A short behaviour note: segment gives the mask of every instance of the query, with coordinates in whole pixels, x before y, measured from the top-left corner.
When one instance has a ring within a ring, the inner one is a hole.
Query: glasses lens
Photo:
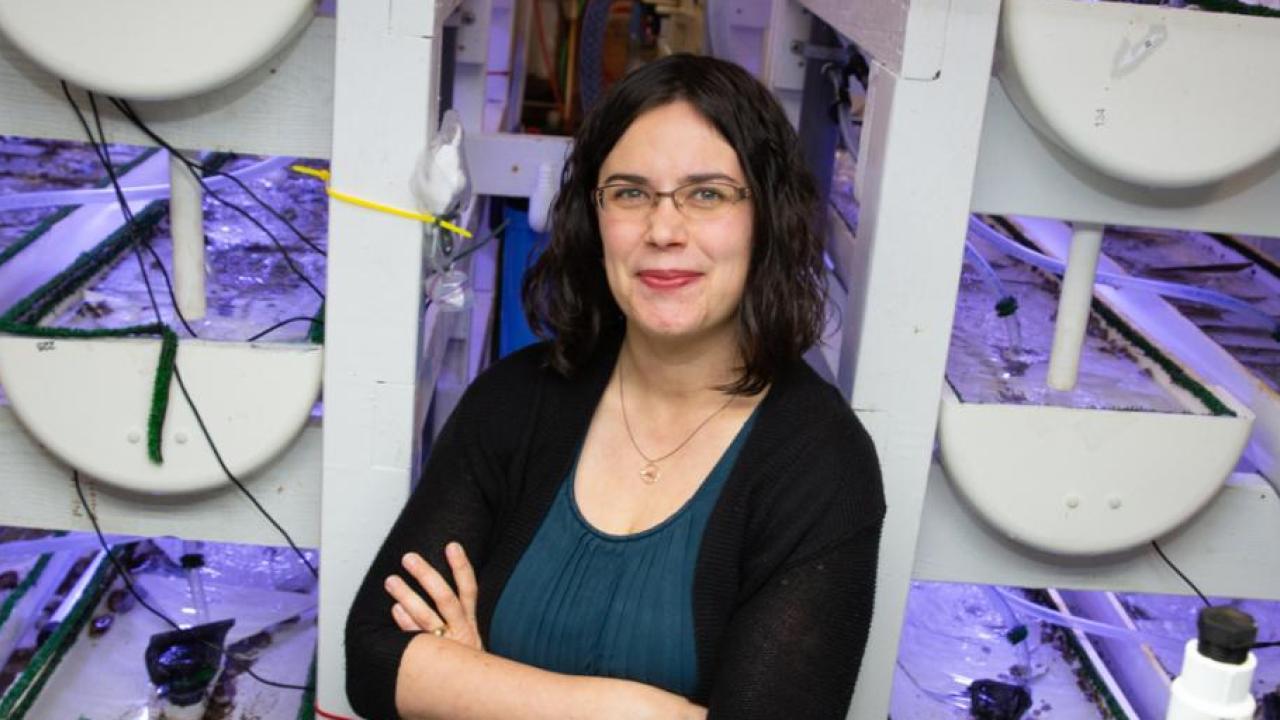
[[[679,203],[688,213],[704,216],[716,214],[732,206],[738,197],[738,189],[734,186],[718,183],[702,183],[681,188],[676,193]]]
[[[617,185],[606,187],[602,189],[603,204],[606,209],[613,209],[627,211],[652,208],[653,198],[651,191],[641,187]]]

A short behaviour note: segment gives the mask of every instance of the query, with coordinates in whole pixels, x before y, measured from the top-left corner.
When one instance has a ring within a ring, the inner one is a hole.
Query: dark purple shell
[[[93,619],[89,627],[88,632],[89,637],[94,638],[100,637],[108,631],[112,626],[114,622],[115,616],[111,614],[103,614]]]

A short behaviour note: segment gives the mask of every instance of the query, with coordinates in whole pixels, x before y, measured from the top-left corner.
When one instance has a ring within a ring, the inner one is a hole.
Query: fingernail
[[[397,579],[396,576],[388,576],[384,581],[384,587],[389,590],[394,589],[396,584]]]
[[[419,566],[421,562],[421,558],[415,553],[410,552],[404,555],[402,559],[402,564],[407,568],[413,569]]]
[[[450,557],[456,560],[461,558],[462,554],[462,548],[460,544],[456,542],[450,542],[446,547],[446,551]]]

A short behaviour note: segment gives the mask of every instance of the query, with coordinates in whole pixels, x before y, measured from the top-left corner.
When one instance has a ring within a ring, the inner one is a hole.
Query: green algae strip
[[[111,581],[114,568],[110,560],[105,558],[99,565],[86,589],[63,621],[48,639],[38,649],[24,670],[0,699],[0,718],[7,720],[22,720],[53,673],[61,659],[72,646],[76,635],[88,622],[101,596]]]
[[[40,222],[37,226],[29,231],[15,243],[0,252],[0,265],[4,264],[49,231],[52,227],[82,206],[63,206]],[[122,177],[159,151],[159,148],[150,148],[131,161],[116,168],[116,175]],[[94,187],[102,188],[110,185],[110,178],[106,177],[95,182]]]
[[[40,556],[36,564],[16,588],[9,594],[4,603],[0,607],[0,628],[8,621],[16,605],[37,581],[44,571],[51,556],[47,553]]]

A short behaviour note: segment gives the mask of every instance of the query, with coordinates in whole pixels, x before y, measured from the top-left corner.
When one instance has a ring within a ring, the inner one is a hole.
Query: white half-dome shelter
[[[1213,390],[1235,413],[1236,417],[1037,406],[965,403],[946,384],[940,411],[938,435],[941,461],[957,491],[977,514],[1010,540],[1053,555],[1094,556],[1126,551],[1162,536],[1182,525],[1207,505],[1236,466],[1249,437],[1255,415],[1219,387]]]
[[[20,50],[51,73],[74,84],[103,94],[139,100],[165,100],[197,95],[232,82],[269,59],[295,37],[314,16],[315,0],[110,0],[6,0],[0,4],[0,31]]]
[[[1105,175],[1140,186],[1170,189],[1209,186],[1253,168],[1280,152],[1280,123],[1258,121],[1280,116],[1280,85],[1272,71],[1280,65],[1280,20],[1124,3],[1097,3],[1072,0],[1004,0],[1000,27],[997,75],[1021,114],[1032,127],[1071,155]]]

